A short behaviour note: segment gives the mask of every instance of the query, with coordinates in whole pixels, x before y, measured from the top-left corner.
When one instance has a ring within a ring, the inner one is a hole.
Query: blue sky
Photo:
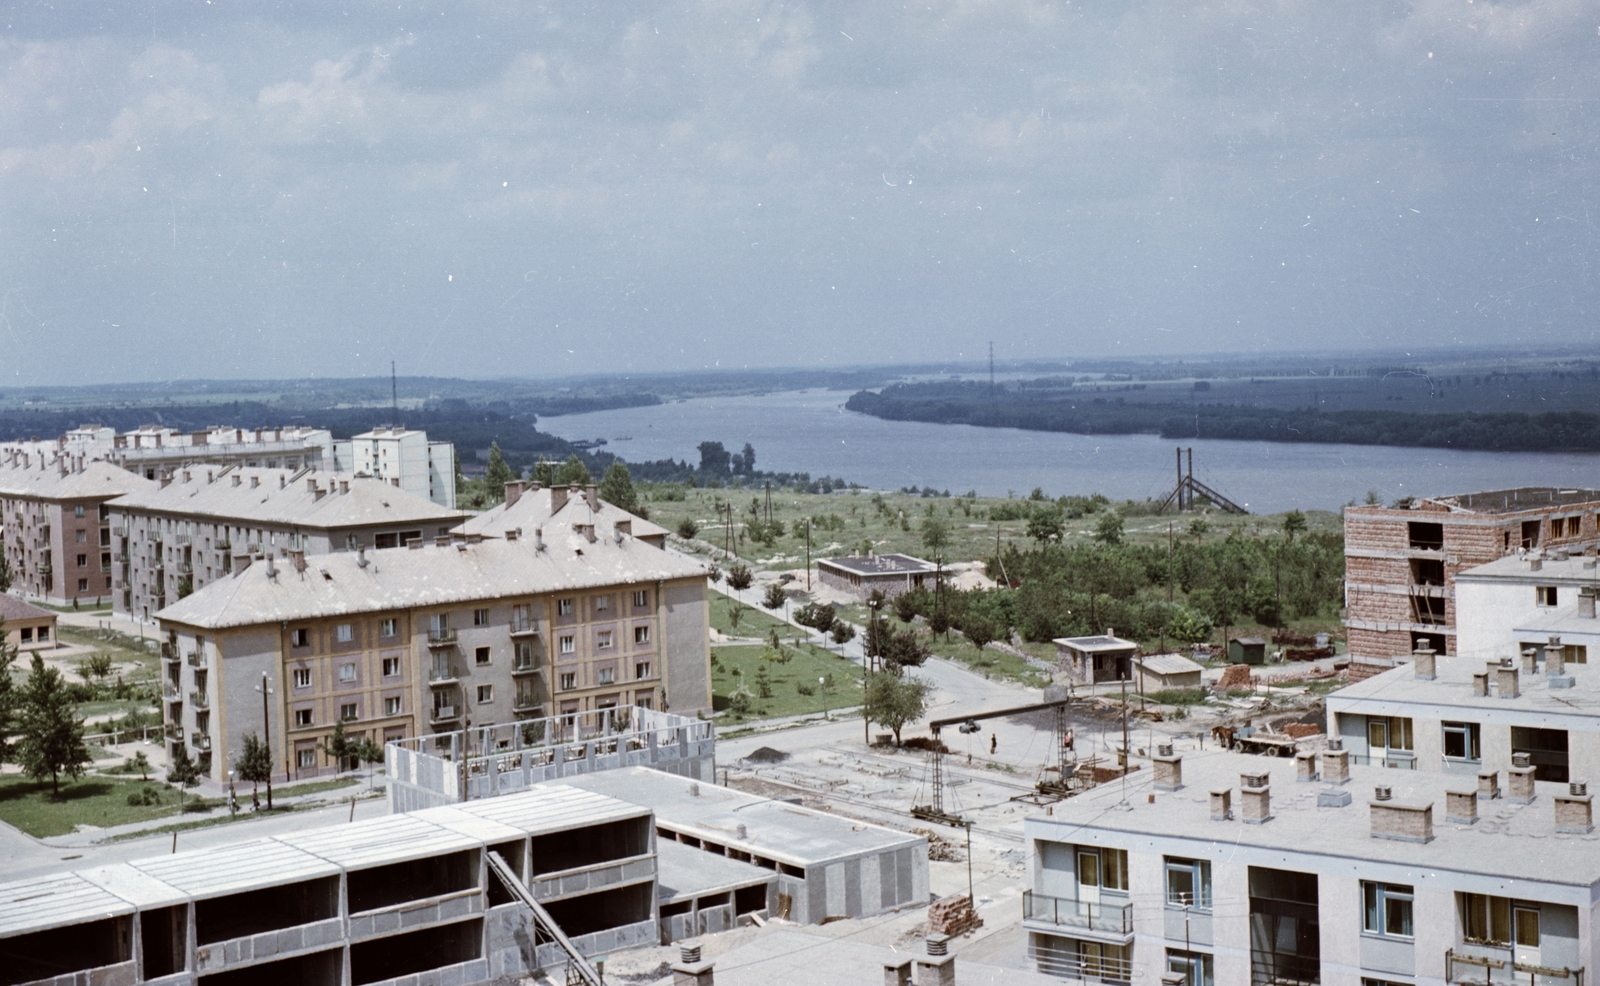
[[[292,377],[400,373],[480,377],[738,366],[813,366],[980,356],[991,338],[1006,358],[1282,349],[1582,344],[1595,342],[1595,124],[1600,102],[1600,11],[1574,0],[1101,4],[1015,0],[896,3],[243,3],[157,2],[0,5],[0,343],[10,349],[0,386],[192,377]]]

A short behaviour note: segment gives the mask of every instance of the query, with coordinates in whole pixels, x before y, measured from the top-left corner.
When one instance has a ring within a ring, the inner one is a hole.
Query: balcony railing
[[[232,547],[231,542],[225,538],[214,542],[215,549],[224,552],[231,551]]]
[[[444,686],[454,684],[459,680],[459,671],[452,665],[437,665],[429,668],[429,684],[435,686]]]
[[[1126,959],[1104,958],[1057,946],[1033,943],[1028,946],[1028,955],[1041,973],[1063,979],[1091,983],[1123,984],[1131,981],[1131,961]]]
[[[1125,935],[1132,933],[1132,904],[1121,905],[1093,903],[1025,891],[1023,897],[1025,919],[1047,922],[1058,926]]]
[[[525,693],[519,692],[514,695],[513,708],[515,712],[526,712],[539,708],[544,704],[541,695],[534,693]]]
[[[209,735],[204,733],[196,732],[192,734],[192,746],[199,750],[206,751],[211,750],[211,739]]]
[[[513,616],[510,626],[511,636],[534,635],[540,633],[540,621],[536,618],[525,616]]]
[[[513,666],[512,671],[514,675],[524,675],[541,673],[544,669],[543,663],[536,659],[524,661],[519,659]]]
[[[444,629],[430,629],[428,636],[428,647],[433,648],[439,648],[455,646],[457,642],[457,632],[453,629],[448,628]]]
[[[186,659],[189,666],[195,668],[203,668],[207,667],[207,660],[206,655],[202,652],[196,651],[187,653]]]
[[[434,706],[430,715],[430,722],[436,724],[456,720],[460,718],[456,707],[452,705]]]
[[[191,703],[196,710],[204,710],[209,709],[209,700],[208,696],[205,692],[197,690],[191,690],[189,694],[189,699]]]
[[[1445,963],[1446,979],[1448,983],[1464,986],[1489,986],[1493,984],[1544,986],[1583,986],[1585,969],[1581,967],[1575,969],[1564,967],[1556,968],[1533,964],[1516,962],[1513,949],[1508,946],[1469,944],[1447,950]]]

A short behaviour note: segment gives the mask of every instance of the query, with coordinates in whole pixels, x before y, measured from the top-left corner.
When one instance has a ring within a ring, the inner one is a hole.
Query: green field
[[[107,827],[149,820],[179,813],[177,789],[155,782],[145,783],[92,775],[77,781],[62,780],[59,795],[52,795],[50,783],[34,781],[20,775],[8,775],[0,779],[0,820],[39,838],[72,833],[79,824]],[[127,804],[129,793],[145,787],[157,790],[163,799],[159,805],[137,806]],[[194,801],[192,793],[186,800]]]
[[[730,645],[713,647],[714,708],[724,713],[723,723],[823,713],[824,694],[818,678],[831,677],[826,692],[827,707],[832,710],[859,706],[861,669],[858,664],[815,647],[785,647],[789,658],[786,662],[768,659],[770,648],[758,645]],[[750,714],[742,716],[730,711],[730,697],[741,685],[752,694]],[[771,696],[760,697],[757,675],[764,668],[769,679]],[[813,691],[809,696],[801,692],[802,686]]]

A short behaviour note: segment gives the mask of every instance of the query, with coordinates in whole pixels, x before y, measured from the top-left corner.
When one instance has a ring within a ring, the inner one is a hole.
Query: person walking
[[[991,747],[990,752],[992,757],[997,752],[997,736],[995,733],[991,733]]]

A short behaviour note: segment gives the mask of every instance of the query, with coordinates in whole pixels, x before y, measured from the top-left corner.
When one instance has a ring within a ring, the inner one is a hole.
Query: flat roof
[[[922,573],[936,571],[936,565],[910,555],[890,553],[882,555],[834,557],[816,560],[818,564],[825,564],[859,575],[889,575]]]
[[[1402,707],[1433,706],[1445,711],[1440,718],[1458,718],[1484,723],[1514,719],[1521,725],[1536,725],[1529,716],[1544,716],[1563,721],[1559,728],[1569,728],[1574,718],[1591,719],[1585,728],[1600,732],[1600,685],[1600,664],[1569,664],[1565,667],[1574,680],[1573,689],[1550,689],[1544,672],[1519,673],[1518,697],[1505,699],[1493,691],[1486,697],[1472,694],[1472,676],[1485,670],[1489,661],[1452,656],[1437,656],[1434,680],[1417,679],[1413,664],[1406,663],[1326,695],[1328,711],[1374,715],[1408,714]]]
[[[134,905],[76,873],[63,873],[0,886],[0,937],[133,913]]]
[[[245,890],[338,875],[341,867],[285,840],[268,838],[131,861],[130,866],[195,898],[216,897]]]
[[[1516,554],[1506,556],[1457,573],[1454,579],[1458,582],[1508,582],[1520,584],[1559,584],[1600,585],[1600,569],[1593,565],[1586,566],[1584,562],[1595,562],[1595,558],[1569,554],[1566,558],[1550,556],[1540,558],[1540,567],[1536,570],[1531,567],[1530,558],[1540,556]]]
[[[1555,506],[1577,505],[1600,501],[1600,490],[1590,489],[1535,486],[1486,491],[1441,497],[1428,497],[1427,500],[1472,511],[1494,513],[1525,511]]]
[[[494,821],[532,835],[546,834],[629,819],[650,816],[651,809],[622,796],[611,797],[570,785],[571,778],[535,785],[523,791],[454,805],[458,811]]]
[[[1096,635],[1092,636],[1065,638],[1053,638],[1052,643],[1087,652],[1137,650],[1138,646],[1137,642],[1120,638],[1110,635]]]
[[[1158,852],[1419,883],[1450,873],[1486,878],[1508,896],[1519,896],[1516,884],[1525,881],[1583,889],[1571,897],[1589,903],[1600,872],[1600,834],[1572,835],[1555,833],[1552,794],[1566,791],[1568,785],[1536,782],[1536,800],[1523,806],[1504,798],[1478,801],[1479,821],[1471,826],[1445,821],[1445,792],[1476,790],[1476,776],[1351,766],[1351,781],[1341,787],[1354,797],[1348,807],[1318,807],[1318,797],[1327,784],[1298,782],[1293,760],[1211,750],[1186,750],[1182,762],[1184,787],[1176,792],[1153,792],[1153,772],[1144,769],[1127,775],[1126,784],[1105,784],[1053,806],[1053,815],[1033,814],[1025,820],[1025,834],[1033,839],[1123,847]],[[1391,786],[1395,805],[1432,804],[1434,840],[1424,844],[1371,837],[1369,805],[1378,784]],[[1258,825],[1241,822],[1240,774],[1266,774],[1270,777],[1271,820]],[[1233,788],[1233,821],[1213,821],[1210,815],[1209,791]]]
[[[653,808],[657,825],[792,865],[804,867],[904,847],[925,846],[926,838],[752,794],[643,767],[633,767],[566,778],[558,782]],[[742,838],[737,834],[741,824],[747,833]],[[698,788],[699,795],[690,794],[691,787]]]
[[[364,825],[332,826],[286,837],[285,841],[345,868],[356,869],[477,848],[481,842],[456,830],[438,825],[415,814],[396,814],[366,820]]]
[[[730,858],[668,840],[657,839],[657,895],[659,903],[668,903],[765,883],[777,878],[775,871],[739,860]]]

